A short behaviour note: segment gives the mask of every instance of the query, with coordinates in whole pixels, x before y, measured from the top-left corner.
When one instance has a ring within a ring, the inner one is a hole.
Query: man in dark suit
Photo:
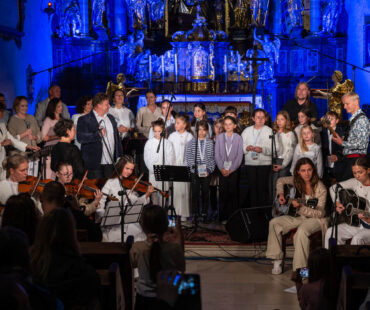
[[[79,118],[77,126],[77,138],[81,145],[82,158],[88,171],[88,179],[97,178],[110,178],[114,170],[114,163],[123,153],[116,122],[113,116],[108,113],[110,106],[108,96],[103,93],[97,93],[93,99],[93,110],[89,113]]]
[[[321,133],[322,149],[322,153],[324,158],[326,176],[329,178],[335,178],[336,180],[340,179],[340,174],[342,173],[343,165],[343,148],[337,144],[332,141],[332,135],[328,128],[323,128]],[[330,111],[326,113],[326,118],[330,123],[330,127],[340,136],[344,136],[345,128],[337,125],[339,121],[338,115],[334,111]]]

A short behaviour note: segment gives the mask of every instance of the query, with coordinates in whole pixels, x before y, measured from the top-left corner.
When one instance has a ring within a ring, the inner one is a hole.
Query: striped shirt
[[[207,171],[208,173],[212,173],[214,171],[215,167],[214,143],[213,141],[207,138],[204,140],[199,140],[200,146],[200,147],[203,151],[204,145],[205,142],[204,157],[202,161],[201,158],[199,147],[197,153],[197,165],[204,164],[206,165]],[[191,172],[194,173],[194,162],[196,147],[195,138],[193,138],[186,146],[185,154],[185,158],[186,164],[190,169]]]

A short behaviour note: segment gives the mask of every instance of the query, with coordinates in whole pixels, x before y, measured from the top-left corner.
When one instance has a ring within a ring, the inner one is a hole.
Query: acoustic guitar
[[[363,213],[363,216],[370,217],[370,212],[365,211],[367,203],[366,199],[357,195],[353,190],[349,189],[340,189],[339,194],[339,202],[343,205],[345,209],[344,213],[345,217],[345,221],[348,225],[355,226],[359,226],[360,222],[365,228],[370,228],[369,224],[366,223],[358,218],[358,214]]]

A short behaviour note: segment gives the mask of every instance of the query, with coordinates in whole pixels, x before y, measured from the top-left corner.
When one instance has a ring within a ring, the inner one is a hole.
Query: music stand
[[[121,206],[119,201],[109,201],[106,207],[106,210],[101,222],[101,227],[109,227],[119,225],[121,225],[122,216],[121,215]],[[135,204],[128,207],[125,216],[125,224],[138,223],[140,219],[143,207],[143,204]]]
[[[174,196],[173,182],[190,182],[191,180],[190,168],[186,166],[181,166],[161,165],[154,165],[154,173],[156,181],[169,181],[169,188],[171,197],[170,204],[168,208],[171,212],[171,216],[175,215],[176,217],[176,212],[174,208],[173,202]]]

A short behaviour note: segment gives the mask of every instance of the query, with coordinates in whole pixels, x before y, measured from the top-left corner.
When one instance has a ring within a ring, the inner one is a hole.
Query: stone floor
[[[283,290],[290,287],[294,284],[290,279],[291,269],[281,275],[272,275],[271,272],[272,265],[267,261],[262,260],[258,262],[235,262],[223,261],[201,260],[187,260],[187,273],[196,273],[200,274],[201,282],[202,310],[237,310],[241,309],[262,310],[272,310],[276,309],[285,310],[295,310],[300,308],[295,294],[287,293]]]

